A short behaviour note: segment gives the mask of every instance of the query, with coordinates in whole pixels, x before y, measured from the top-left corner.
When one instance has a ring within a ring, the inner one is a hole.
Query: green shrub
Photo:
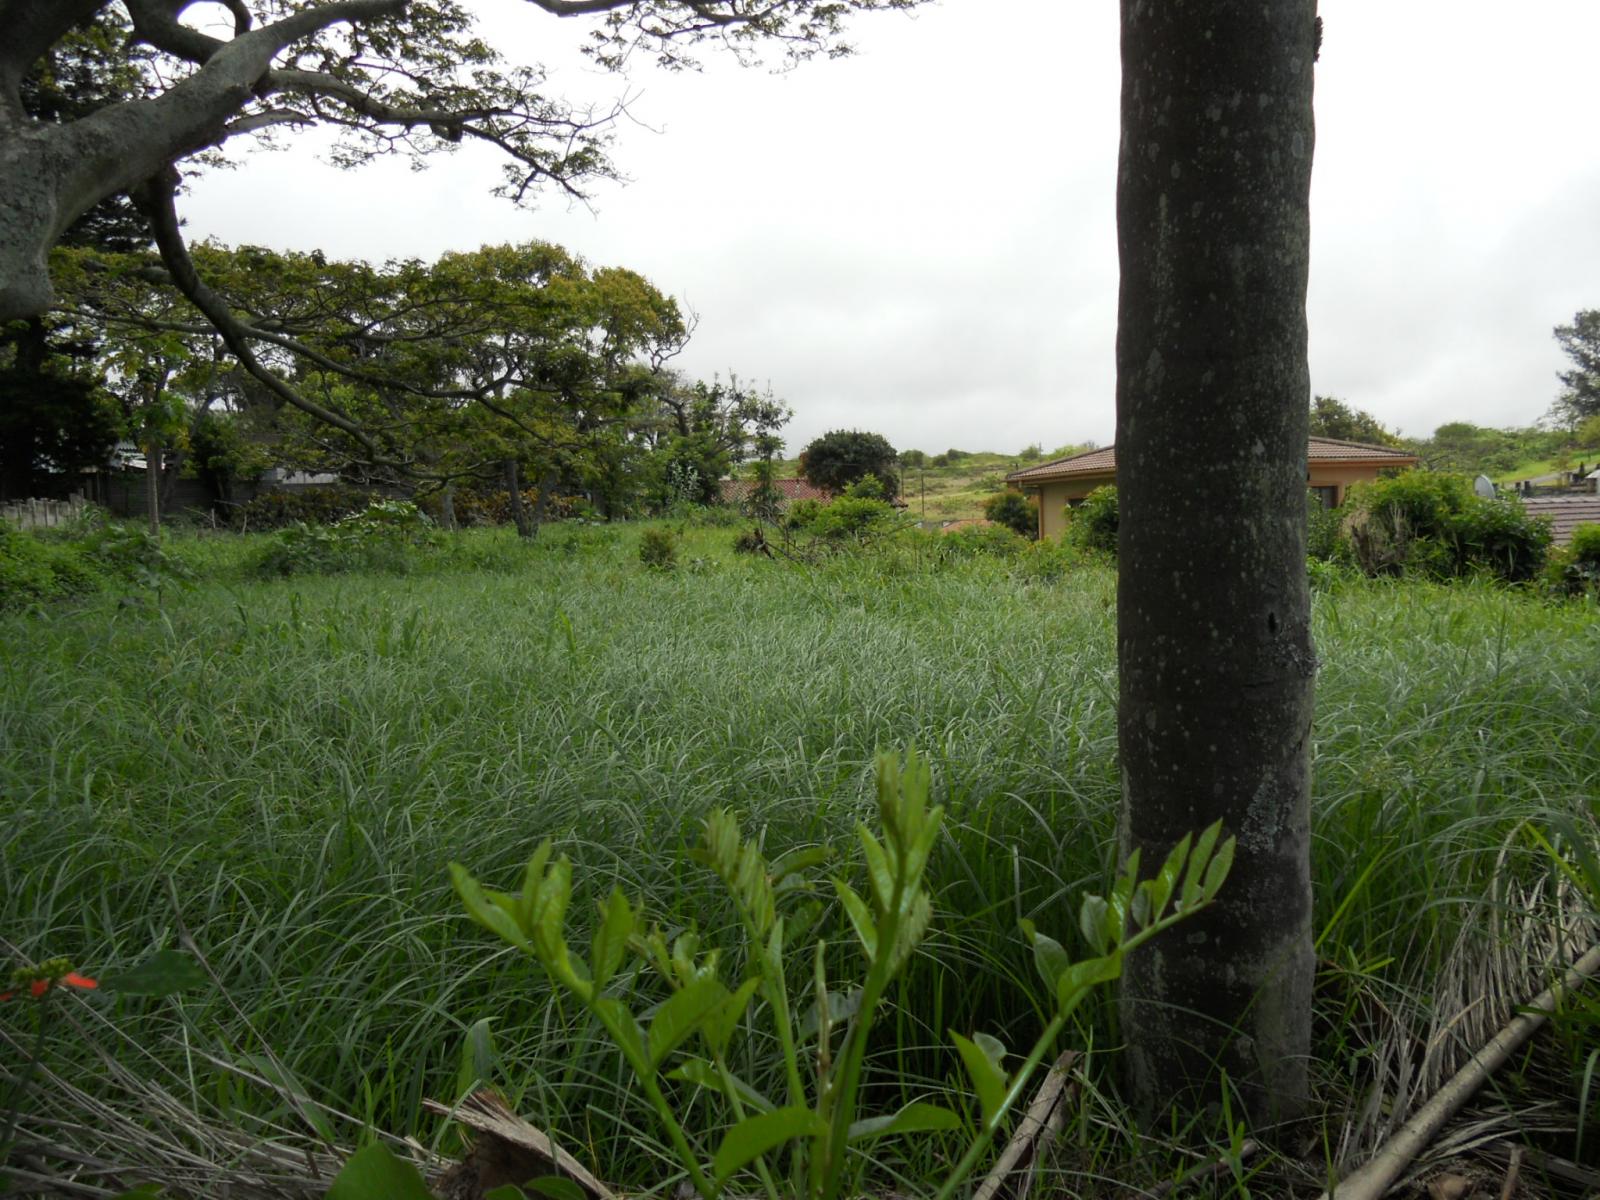
[[[673,571],[677,565],[678,538],[671,529],[659,526],[645,528],[641,537],[639,552],[640,561],[648,569],[665,572]]]
[[[1600,524],[1581,524],[1573,530],[1571,542],[1551,555],[1546,571],[1546,581],[1559,593],[1570,596],[1587,594],[1600,599]]]
[[[1338,555],[1341,528],[1344,517],[1342,509],[1325,506],[1316,490],[1307,490],[1307,555],[1309,559],[1319,561],[1331,561]]]
[[[1039,513],[1038,501],[1014,490],[1006,490],[984,501],[983,510],[987,519],[1005,527],[1024,537],[1031,539],[1038,537]]]
[[[331,524],[361,511],[379,497],[372,491],[341,484],[300,489],[267,492],[236,508],[231,521],[235,528],[246,531],[276,531],[300,524]]]
[[[1001,524],[984,526],[978,525],[967,526],[939,536],[941,550],[946,558],[970,558],[986,555],[999,558],[1011,558],[1026,550],[1028,543],[1024,536]]]
[[[786,528],[797,531],[809,530],[815,523],[824,507],[818,500],[807,498],[793,502],[785,515],[783,523]]]
[[[821,538],[834,541],[857,539],[891,530],[896,525],[896,510],[884,500],[844,495],[822,508],[809,527],[810,532]]]
[[[80,547],[70,543],[48,542],[13,529],[0,522],[0,610],[19,609],[61,600],[93,591],[99,586],[101,580]]]
[[[267,546],[255,564],[257,573],[269,576],[322,575],[356,572],[406,573],[417,563],[417,550],[432,540],[432,522],[410,501],[378,500],[357,514],[329,526],[298,523],[282,531]]]
[[[1114,556],[1117,552],[1119,521],[1118,499],[1115,485],[1104,485],[1091,492],[1077,508],[1068,508],[1065,539],[1084,549]]]
[[[1442,580],[1486,573],[1509,583],[1533,579],[1543,567],[1551,538],[1548,523],[1529,516],[1518,501],[1508,498],[1487,499],[1476,495],[1466,476],[1413,470],[1394,477],[1353,485],[1347,500],[1342,553],[1370,575],[1415,575]]]

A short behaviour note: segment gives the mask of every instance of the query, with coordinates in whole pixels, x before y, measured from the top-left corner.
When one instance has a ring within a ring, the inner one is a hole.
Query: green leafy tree
[[[839,492],[869,474],[876,476],[883,488],[886,498],[893,499],[898,490],[897,453],[888,441],[879,434],[848,430],[833,430],[814,440],[803,449],[799,457],[800,475],[813,486],[832,492]]]
[[[614,173],[604,151],[608,114],[580,111],[543,91],[544,75],[533,65],[508,64],[475,32],[468,6],[435,0],[225,0],[235,22],[231,36],[220,36],[182,22],[186,4],[154,0],[0,0],[0,106],[8,113],[0,131],[0,321],[41,314],[52,301],[45,256],[65,231],[94,205],[118,193],[175,187],[175,163],[205,158],[239,142],[322,125],[342,134],[337,160],[352,165],[385,153],[420,155],[480,140],[506,157],[504,195],[522,203],[546,185],[579,195],[587,181]],[[729,47],[744,61],[758,60],[763,43],[779,46],[790,61],[846,50],[839,35],[852,11],[912,7],[919,0],[781,0],[759,5],[729,0],[529,0],[551,16],[598,19],[587,46],[598,62],[619,68],[636,47],[670,66],[686,66],[703,43]],[[116,98],[60,121],[25,114],[22,83],[39,64],[85,28],[106,21],[116,30],[94,70],[96,79],[127,76],[137,82]],[[162,232],[163,254],[182,241],[174,217]],[[178,254],[168,265],[187,277]]]
[[[1311,403],[1309,431],[1310,435],[1383,446],[1400,446],[1400,439],[1368,412],[1352,407],[1341,400],[1326,396],[1314,396]]]
[[[329,261],[319,254],[281,254],[254,247],[198,246],[194,256],[228,308],[254,314],[233,328],[233,355],[251,360],[254,404],[272,407],[280,455],[293,465],[446,488],[458,482],[505,487],[520,531],[532,535],[558,482],[582,491],[607,487],[642,451],[630,432],[653,419],[649,406],[660,390],[660,365],[683,346],[688,331],[676,303],[636,273],[618,268],[592,268],[560,247],[538,242],[383,264]],[[57,274],[67,314],[130,348],[192,346],[190,375],[207,368],[198,346],[210,346],[211,325],[193,314],[156,265],[138,257],[58,251]],[[529,512],[520,503],[523,478],[538,480],[538,501]],[[317,396],[314,412],[284,401],[293,394]]]
[[[993,495],[984,502],[983,509],[986,518],[1030,539],[1037,538],[1039,533],[1039,508],[1037,500],[1024,496],[1020,491],[1006,490]]]
[[[1563,351],[1572,361],[1572,369],[1557,374],[1564,389],[1551,410],[1551,416],[1564,426],[1573,427],[1588,418],[1600,415],[1600,309],[1578,311],[1571,324],[1554,327],[1554,336]]]

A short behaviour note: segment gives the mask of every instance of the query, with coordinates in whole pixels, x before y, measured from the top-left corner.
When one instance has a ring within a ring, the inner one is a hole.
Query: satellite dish
[[[1484,474],[1479,474],[1474,481],[1474,491],[1479,497],[1493,499],[1496,494],[1495,487],[1492,481]]]

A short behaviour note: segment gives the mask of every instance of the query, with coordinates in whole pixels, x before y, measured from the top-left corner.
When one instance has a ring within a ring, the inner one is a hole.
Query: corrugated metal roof
[[[1405,450],[1314,436],[1308,439],[1307,461],[1375,463],[1396,466],[1416,465],[1418,458]],[[1029,483],[1091,475],[1114,474],[1116,469],[1115,446],[1110,446],[1011,473],[1006,476],[1007,482]]]
[[[1586,496],[1521,497],[1525,509],[1530,515],[1550,518],[1554,545],[1564,546],[1570,543],[1574,529],[1581,524],[1600,523],[1600,495]]]

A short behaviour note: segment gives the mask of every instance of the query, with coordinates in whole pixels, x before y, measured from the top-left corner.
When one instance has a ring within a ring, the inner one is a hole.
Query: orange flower
[[[94,989],[98,987],[97,981],[70,970],[63,960],[53,960],[33,969],[22,968],[12,974],[12,989],[0,994],[0,1002],[12,1000],[25,985],[30,997],[37,999],[43,997],[54,983],[84,989]]]

